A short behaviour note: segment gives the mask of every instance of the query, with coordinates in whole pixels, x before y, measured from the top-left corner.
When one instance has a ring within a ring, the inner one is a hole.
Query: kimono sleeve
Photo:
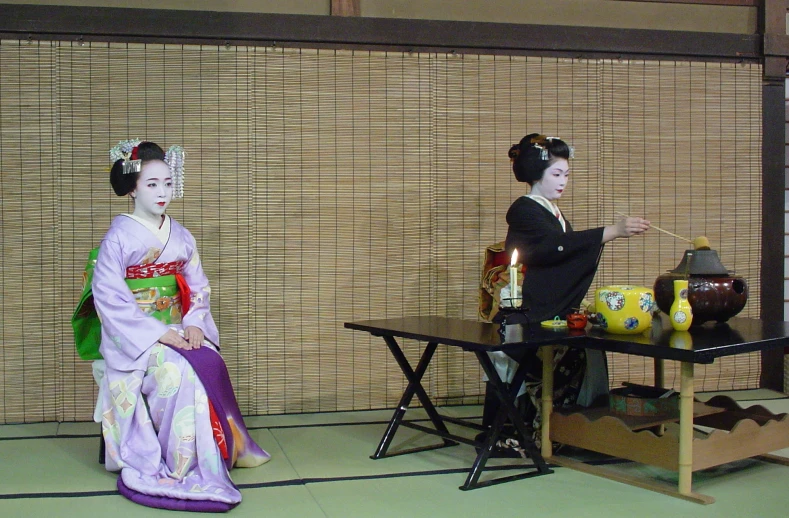
[[[563,232],[557,223],[548,218],[554,218],[538,204],[528,199],[522,202],[513,204],[507,214],[509,229],[506,246],[508,251],[517,248],[521,254],[525,254],[524,262],[530,266],[543,266],[561,263],[572,258],[578,254],[587,253],[591,250],[598,250],[602,247],[603,227],[580,231],[573,231]]]
[[[95,306],[103,328],[102,347],[118,350],[125,356],[132,360],[138,359],[141,355],[149,350],[169,328],[155,318],[144,314],[140,309],[131,291],[125,281],[125,265],[122,244],[115,239],[105,238],[101,244],[92,280],[92,287]],[[105,343],[108,339],[112,343]]]
[[[218,331],[210,311],[210,298],[211,290],[208,279],[203,270],[194,237],[187,231],[188,248],[190,255],[184,268],[183,276],[191,292],[189,310],[182,318],[182,327],[194,326],[201,329],[206,339],[219,347]]]

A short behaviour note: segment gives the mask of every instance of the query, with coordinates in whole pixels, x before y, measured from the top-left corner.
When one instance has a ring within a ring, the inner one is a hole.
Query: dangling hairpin
[[[184,194],[184,164],[185,152],[182,146],[172,145],[166,153],[164,161],[168,164],[174,182],[173,189],[173,198],[182,198]]]
[[[110,150],[110,159],[113,164],[118,160],[123,160],[123,174],[139,173],[141,169],[141,161],[137,156],[137,150],[139,145],[142,141],[138,139],[131,139],[121,141]]]

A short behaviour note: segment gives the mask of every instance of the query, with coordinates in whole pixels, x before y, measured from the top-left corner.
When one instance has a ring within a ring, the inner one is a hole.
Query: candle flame
[[[511,265],[513,265],[517,264],[518,256],[518,252],[516,248],[513,252],[511,259]]]

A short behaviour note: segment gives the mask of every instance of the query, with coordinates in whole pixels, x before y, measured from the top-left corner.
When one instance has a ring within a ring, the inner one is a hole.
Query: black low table
[[[442,437],[442,444],[397,452],[403,454],[466,443],[477,446],[480,450],[461,489],[466,490],[552,472],[546,461],[593,473],[700,503],[712,503],[713,498],[691,492],[692,471],[789,447],[789,418],[784,414],[776,416],[760,411],[749,413],[730,401],[716,400],[721,407],[707,407],[697,414],[697,424],[727,430],[706,441],[694,440],[694,407],[702,404],[694,401],[693,376],[694,364],[710,364],[720,357],[789,346],[789,323],[737,318],[719,326],[709,323],[686,332],[674,332],[665,316],[656,320],[651,333],[640,335],[612,335],[591,327],[581,331],[545,329],[537,325],[513,325],[502,327],[496,324],[434,316],[421,316],[344,323],[346,328],[368,332],[383,338],[409,382],[372,459],[392,456],[387,451],[400,425]],[[552,412],[553,373],[548,361],[543,368],[541,451],[537,450],[515,405],[518,390],[525,377],[525,365],[520,365],[509,385],[501,380],[486,352],[502,351],[517,357],[534,348],[544,348],[543,355],[550,355],[557,344],[655,358],[657,384],[662,385],[659,366],[663,360],[681,361],[680,416],[664,420],[678,424],[678,436],[653,440],[654,433],[641,430],[611,416],[601,419],[600,408],[567,416]],[[420,382],[438,345],[453,346],[474,353],[501,404],[485,443],[449,433],[446,422],[481,430],[481,425],[439,414]],[[553,454],[552,441],[558,442],[676,470],[679,474],[678,488],[672,489],[663,484],[640,482],[616,476]],[[525,473],[478,482],[507,418],[513,423],[518,440],[533,462]],[[411,366],[395,338],[410,338],[428,343],[415,369]],[[414,395],[418,397],[433,424],[432,428],[405,420],[404,416]],[[741,420],[755,421],[758,431],[748,424],[738,429]],[[693,456],[694,447],[700,452]]]
[[[519,340],[514,343],[507,343],[497,324],[430,316],[423,316],[345,323],[346,328],[368,332],[383,338],[408,381],[407,386],[377,449],[372,458],[376,459],[457,445],[462,442],[477,447],[479,452],[461,489],[467,490],[519,479],[551,473],[515,405],[517,394],[526,374],[525,364],[518,368],[511,383],[507,384],[501,380],[487,353],[495,351],[518,353],[548,343],[556,343],[557,333],[538,327],[525,331],[519,326],[511,328]],[[474,353],[488,378],[501,405],[484,443],[450,433],[446,426],[447,422],[481,431],[488,429],[472,422],[439,414],[422,385],[421,381],[439,344],[458,347]],[[514,425],[516,438],[532,462],[527,472],[479,482],[479,478],[501,434],[507,418]],[[443,444],[403,450],[393,454],[388,453],[389,447],[400,425],[442,437]],[[410,365],[396,338],[408,338],[428,342],[415,369]],[[418,398],[434,426],[431,428],[403,419],[414,394]]]

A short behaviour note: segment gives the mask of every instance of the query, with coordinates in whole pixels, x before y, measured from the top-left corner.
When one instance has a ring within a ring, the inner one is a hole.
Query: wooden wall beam
[[[652,59],[705,59],[760,60],[762,39],[760,35],[633,29],[511,24],[495,23],[326,16],[137,9],[0,4],[0,37],[19,38],[196,44],[283,45],[311,45],[328,47],[449,52],[472,52],[494,54],[543,54],[604,57],[644,57]]]

